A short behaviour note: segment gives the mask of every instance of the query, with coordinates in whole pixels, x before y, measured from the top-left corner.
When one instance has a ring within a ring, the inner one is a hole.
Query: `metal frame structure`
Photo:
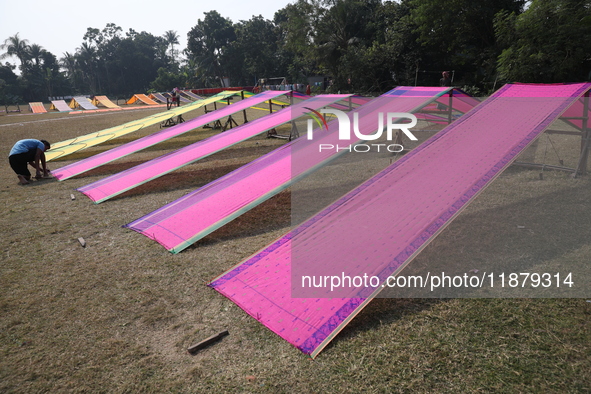
[[[544,163],[537,163],[516,161],[512,164],[530,168],[536,168],[556,170],[569,172],[573,173],[573,178],[577,178],[580,174],[583,176],[587,174],[588,160],[589,154],[591,147],[591,128],[589,122],[590,91],[587,91],[581,99],[583,105],[581,116],[561,116],[559,119],[577,130],[565,130],[549,129],[544,132],[547,134],[553,134],[579,136],[581,137],[580,150],[579,158],[576,167],[568,167],[563,165],[563,161],[560,159],[560,165],[551,165]],[[581,128],[569,121],[581,120]]]

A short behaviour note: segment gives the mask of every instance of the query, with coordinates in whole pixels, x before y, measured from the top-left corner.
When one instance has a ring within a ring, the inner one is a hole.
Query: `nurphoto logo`
[[[377,122],[378,126],[375,133],[365,134],[360,130],[359,123],[359,113],[353,113],[353,118],[352,123],[349,115],[342,111],[334,109],[323,109],[316,111],[310,108],[306,108],[312,112],[312,119],[308,119],[307,124],[307,140],[313,140],[314,119],[320,127],[328,130],[328,124],[323,114],[331,114],[335,116],[338,122],[338,139],[343,141],[351,141],[351,131],[357,139],[364,141],[375,141],[382,137],[384,130],[386,131],[386,140],[393,141],[395,137],[394,130],[401,130],[410,140],[415,141],[419,140],[408,130],[417,125],[417,119],[415,115],[410,113],[396,112],[388,112],[384,118],[384,112],[379,112]],[[402,145],[396,143],[390,144],[351,144],[350,142],[346,145],[330,144],[323,143],[319,144],[319,152],[326,150],[334,150],[338,151],[345,150],[359,152],[369,152],[373,148],[379,152],[384,149],[390,152],[400,152],[404,149]],[[411,122],[403,123],[399,122],[408,118]]]

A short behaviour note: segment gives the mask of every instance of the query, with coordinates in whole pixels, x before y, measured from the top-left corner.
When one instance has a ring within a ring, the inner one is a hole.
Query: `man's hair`
[[[42,142],[46,148],[45,150],[47,151],[47,150],[51,149],[51,147],[50,143],[46,140],[40,140],[40,142]]]

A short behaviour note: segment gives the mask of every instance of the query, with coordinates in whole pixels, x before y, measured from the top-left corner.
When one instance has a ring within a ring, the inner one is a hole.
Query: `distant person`
[[[176,95],[176,103],[177,107],[180,106],[181,90],[177,87],[175,87]]]
[[[46,140],[24,139],[15,143],[9,154],[9,162],[11,167],[17,175],[19,180],[19,184],[24,185],[28,184],[31,178],[31,174],[27,166],[27,163],[36,169],[36,179],[46,178],[50,177],[46,164],[45,154],[44,152],[50,149],[50,144]],[[42,167],[39,166],[40,162]]]
[[[442,77],[440,80],[440,86],[443,87],[450,87],[452,82],[451,80],[449,71],[446,71],[442,72]]]
[[[176,105],[177,107],[180,106],[180,90],[176,87],[172,90],[171,97],[171,105]]]
[[[168,109],[174,105],[176,101],[176,92],[173,90],[171,93],[170,101],[170,105],[168,105]]]
[[[310,96],[311,94],[311,88],[309,84],[308,84],[306,88],[306,95]]]
[[[167,99],[167,110],[170,110],[172,106],[179,106],[180,100],[179,93],[176,87],[171,92],[170,96],[170,100]]]

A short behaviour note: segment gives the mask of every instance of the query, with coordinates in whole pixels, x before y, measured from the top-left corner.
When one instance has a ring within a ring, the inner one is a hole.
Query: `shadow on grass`
[[[234,165],[227,165],[214,168],[210,168],[186,171],[176,171],[162,176],[152,180],[142,185],[138,186],[110,199],[112,201],[138,196],[160,193],[166,193],[172,191],[186,189],[196,189],[205,185],[221,177],[245,164],[246,163],[238,163]]]
[[[21,186],[26,187],[37,187],[45,185],[52,183],[57,183],[58,181],[57,179],[52,177],[53,178],[41,179],[37,180],[33,178],[29,181],[29,184],[23,185]]]
[[[534,272],[543,268],[549,272],[572,272],[580,280],[579,289],[591,280],[591,269],[587,263],[568,256],[591,244],[588,235],[591,231],[591,212],[588,208],[588,197],[591,192],[591,186],[587,181],[570,188],[542,194],[513,203],[469,213],[462,214],[429,246],[404,270],[403,275],[413,275],[444,272],[454,276],[476,270],[481,273],[507,273]],[[556,297],[563,293],[554,292],[548,293],[553,287],[547,290],[539,289],[538,294],[510,292],[506,290],[486,295],[490,297],[533,296]],[[482,297],[483,293],[473,291],[468,288],[443,293],[442,297]],[[570,262],[569,267],[557,266],[554,260]],[[543,181],[535,181],[543,187]]]
[[[130,161],[130,162],[106,164],[70,178],[71,179],[78,179],[87,177],[100,176],[108,176],[124,171],[128,169],[144,163],[144,161]]]
[[[292,202],[292,192],[288,190],[274,195],[260,204],[193,244],[190,248],[194,248],[226,241],[232,239],[244,238],[258,235],[295,225],[309,218],[323,208],[334,202],[335,188],[330,186],[305,190],[305,194],[299,194],[298,198],[300,202],[308,196],[325,196],[320,199],[316,198],[313,204],[300,207],[295,218]],[[358,184],[352,181],[338,186],[343,194],[353,189]]]
[[[226,241],[232,239],[251,237],[280,229],[289,227],[291,223],[291,193],[288,191],[284,191],[267,200],[259,205],[233,220],[229,223],[198,241],[188,248],[191,249]]]
[[[447,301],[444,299],[421,299],[399,298],[380,298],[373,300],[353,319],[343,329],[327,346],[324,351],[332,347],[342,341],[347,341],[357,336],[361,333],[377,329],[381,326],[395,324],[407,316],[416,314],[429,309],[438,304]]]
[[[405,276],[414,275],[424,275],[426,271],[453,273],[467,272],[477,262],[488,265],[483,268],[490,272],[527,272],[537,266],[558,258],[564,260],[566,255],[590,244],[588,235],[591,231],[591,213],[586,202],[591,191],[587,183],[566,190],[548,193],[504,206],[459,216],[451,227],[440,235],[435,242],[424,250],[401,274]],[[376,298],[336,337],[333,343],[355,336],[362,332],[374,329],[383,324],[394,324],[405,315],[417,313],[447,300],[444,298],[408,298],[410,293],[385,292],[379,295],[390,298]],[[579,261],[572,260],[572,266],[563,268],[574,271],[579,267],[583,267],[575,277],[579,279],[579,286],[588,290],[591,276],[587,257]],[[450,298],[478,297],[468,290],[452,293]],[[494,298],[504,298],[510,295],[501,293]],[[519,223],[527,224],[526,228],[516,228]],[[545,297],[557,297],[551,294]],[[464,265],[457,262],[466,261]]]

